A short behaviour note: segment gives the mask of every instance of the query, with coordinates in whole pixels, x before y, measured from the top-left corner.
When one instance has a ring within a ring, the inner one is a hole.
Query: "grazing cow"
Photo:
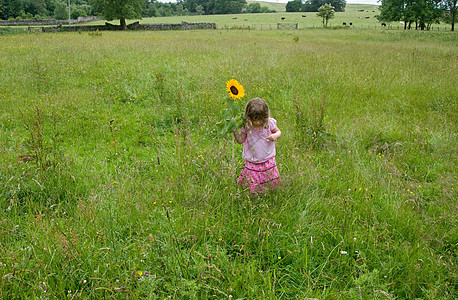
[[[386,27],[387,26],[386,23],[381,23],[381,27],[382,26]]]
[[[343,22],[342,25],[345,26],[347,25],[346,22]]]
[[[244,19],[244,21],[249,21],[246,19]]]
[[[370,19],[370,17],[365,17],[365,19]]]
[[[352,26],[352,22],[350,22],[349,25]]]
[[[232,19],[237,19],[237,17],[233,17]]]
[[[285,20],[285,17],[281,17],[281,20]]]
[[[306,17],[306,15],[302,15],[302,17]]]

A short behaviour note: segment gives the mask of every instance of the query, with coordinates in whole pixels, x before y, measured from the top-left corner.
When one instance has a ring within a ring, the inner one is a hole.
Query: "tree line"
[[[381,14],[377,17],[379,21],[391,22],[395,21],[404,23],[404,29],[414,29],[426,30],[430,29],[431,25],[442,21],[448,23],[452,26],[451,30],[454,31],[454,26],[456,19],[456,10],[457,0],[380,0],[381,4],[380,9]],[[346,0],[292,0],[287,3],[286,8],[286,12],[313,12],[317,11],[326,4],[332,6],[336,12],[345,12]]]
[[[318,12],[320,7],[327,4],[333,7],[335,12],[344,12],[346,5],[346,0],[307,0],[304,2],[300,0],[289,1],[286,5],[286,12]]]
[[[105,16],[108,10],[108,15],[117,15],[121,13],[125,14],[127,18],[133,17],[137,18],[142,17],[159,17],[179,15],[200,15],[223,14],[256,13],[267,13],[276,12],[256,2],[247,4],[246,0],[180,0],[176,2],[163,3],[156,0],[50,0],[0,0],[0,19],[4,20],[23,19],[67,19],[69,10],[68,6],[70,2],[70,18],[75,19],[81,16],[100,15]]]
[[[452,25],[451,30],[454,31],[454,24],[456,20],[456,10],[457,0],[381,0],[380,14],[377,18],[381,21],[399,21],[404,23],[404,29],[419,29],[421,30],[430,29],[431,25],[443,21]]]

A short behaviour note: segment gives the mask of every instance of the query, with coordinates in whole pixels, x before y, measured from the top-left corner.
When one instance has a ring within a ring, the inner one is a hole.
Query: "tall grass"
[[[457,42],[452,33],[315,31],[266,31],[104,32],[99,36],[77,33],[0,36],[0,243],[0,290],[3,298],[159,298],[217,298],[276,299],[297,298],[342,299],[452,299],[456,293],[456,125],[457,115],[455,73]],[[277,190],[254,198],[235,184],[242,164],[241,149],[230,137],[217,137],[215,127],[226,96],[224,82],[233,77],[245,86],[246,100],[257,96],[266,99],[283,135],[277,145],[277,160],[284,185]],[[307,138],[311,129],[323,134],[318,142]]]

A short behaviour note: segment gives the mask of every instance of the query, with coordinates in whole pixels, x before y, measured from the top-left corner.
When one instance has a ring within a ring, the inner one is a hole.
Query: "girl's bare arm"
[[[242,133],[241,131],[240,134],[236,128],[233,132],[235,139],[238,142],[236,143],[243,144],[245,142],[246,138],[246,133]]]

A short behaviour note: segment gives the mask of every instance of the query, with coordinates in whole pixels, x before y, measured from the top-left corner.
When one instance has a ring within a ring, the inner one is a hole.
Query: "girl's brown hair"
[[[246,129],[250,129],[254,127],[253,126],[252,121],[257,121],[262,119],[263,123],[262,127],[267,128],[269,127],[269,118],[270,116],[269,109],[266,102],[263,99],[259,98],[253,98],[247,103],[246,108],[245,114],[246,124]]]

